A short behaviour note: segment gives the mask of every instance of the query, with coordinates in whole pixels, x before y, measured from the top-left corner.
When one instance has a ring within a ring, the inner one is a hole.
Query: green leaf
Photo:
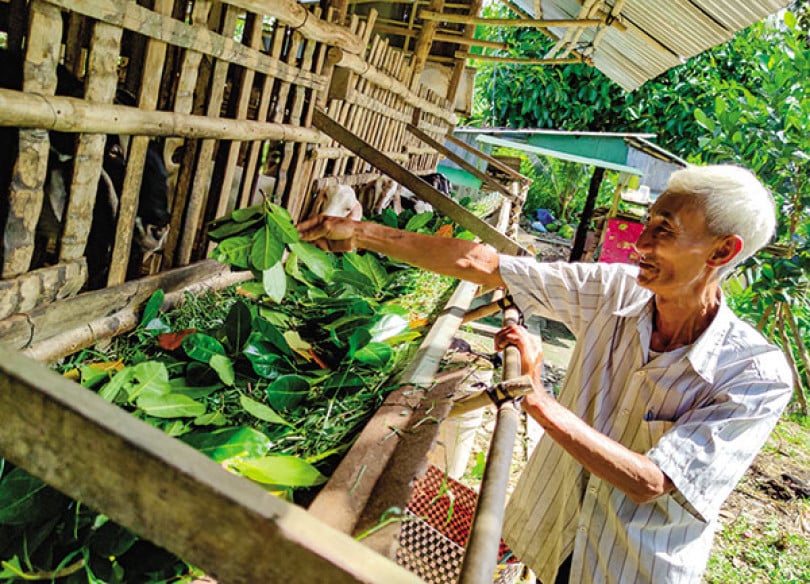
[[[250,258],[252,267],[260,271],[266,270],[281,260],[284,250],[284,246],[283,242],[276,238],[269,228],[265,225],[254,234],[252,238],[252,245]]]
[[[405,231],[416,231],[424,227],[432,220],[434,216],[433,212],[424,212],[413,216],[407,223],[405,227]]]
[[[237,456],[257,457],[266,454],[273,445],[272,441],[263,433],[250,427],[239,427],[237,428],[227,428],[210,432],[195,432],[183,436],[181,440],[215,461],[219,463]]]
[[[269,212],[267,215],[267,223],[271,229],[283,243],[288,244],[296,243],[300,241],[300,237],[288,211],[284,208],[278,205],[272,203],[268,203]]]
[[[211,358],[209,364],[217,373],[222,383],[228,386],[233,386],[235,379],[235,375],[232,360],[224,355],[215,354]]]
[[[35,523],[61,512],[60,506],[64,506],[67,499],[62,495],[49,487],[45,483],[29,474],[20,468],[15,468],[5,475],[0,482],[0,525],[23,525]]]
[[[263,218],[260,215],[253,218],[242,222],[229,221],[222,224],[215,228],[208,231],[208,237],[215,241],[220,241],[225,238],[230,237],[249,230],[261,222]]]
[[[229,312],[223,324],[224,334],[233,353],[238,353],[246,342],[252,330],[252,314],[250,309],[245,302],[239,300],[234,303]]]
[[[388,208],[383,210],[381,218],[383,224],[390,227],[397,228],[399,224],[397,214],[390,208]]]
[[[171,387],[169,383],[168,371],[164,363],[156,361],[145,361],[135,365],[132,369],[132,375],[135,381],[127,388],[128,392],[129,401],[132,402],[141,396],[149,395],[154,396],[160,396],[170,392]]]
[[[186,384],[186,380],[182,378],[177,378],[169,380],[170,392],[186,396],[192,399],[197,399],[206,397],[223,388],[222,384],[216,383],[211,385],[201,386],[190,386]],[[194,362],[196,365],[203,366],[202,364]]]
[[[128,383],[132,380],[134,371],[132,367],[125,367],[114,375],[112,379],[99,390],[98,395],[109,402],[118,403],[126,401],[126,396],[122,395],[122,391]]]
[[[293,487],[310,487],[325,483],[327,479],[312,465],[300,458],[292,456],[272,455],[259,458],[235,461],[233,468],[242,475],[259,483],[266,484]]]
[[[272,407],[278,410],[287,410],[296,407],[308,394],[310,387],[309,381],[304,377],[297,375],[284,375],[279,377],[269,385],[265,391],[269,402]]]
[[[228,424],[228,418],[220,412],[210,412],[194,419],[192,424],[199,426],[203,426],[207,425],[212,426],[224,426]]]
[[[311,271],[318,277],[327,282],[330,281],[333,270],[332,258],[330,255],[311,244],[304,242],[298,242],[289,245],[291,251],[295,253],[300,260]]]
[[[359,328],[353,332],[349,339],[349,347],[348,354],[350,358],[354,358],[357,350],[366,345],[371,340],[371,336],[367,329]]]
[[[278,328],[285,328],[289,327],[289,316],[284,313],[265,306],[259,306],[259,313],[262,318]]]
[[[288,422],[278,414],[271,408],[254,400],[243,394],[240,397],[240,403],[242,407],[246,412],[259,419],[266,422],[285,425],[286,426],[293,427],[293,425]]]
[[[264,318],[259,316],[253,320],[254,335],[259,335],[262,339],[267,341],[283,353],[292,357],[292,351],[278,328]]]
[[[360,294],[372,296],[379,293],[380,289],[374,285],[370,278],[364,274],[356,271],[344,270],[335,270],[332,274],[332,281],[338,283],[345,284],[352,287]]]
[[[157,395],[149,393],[140,396],[136,401],[136,405],[147,414],[154,417],[163,418],[192,417],[200,416],[205,413],[206,409],[205,404],[197,402],[183,395],[177,394],[171,394]]]
[[[205,363],[209,363],[212,356],[216,354],[225,355],[225,350],[221,343],[216,339],[203,333],[193,333],[185,337],[182,341],[182,345],[188,357],[197,361]]]
[[[282,301],[286,292],[287,282],[285,269],[281,262],[277,262],[272,266],[262,272],[262,282],[264,291],[273,302],[280,304]]]
[[[241,223],[257,218],[261,218],[264,213],[264,208],[262,204],[258,204],[246,208],[234,210],[230,215],[231,219],[236,222]]]
[[[157,289],[152,294],[145,305],[141,321],[140,326],[145,326],[157,317],[164,301],[165,295],[163,289]]]
[[[696,108],[693,114],[697,123],[706,129],[710,132],[714,132],[715,128],[715,124],[705,113],[702,109]]]
[[[381,342],[370,342],[354,353],[354,358],[360,362],[375,368],[381,368],[388,364],[391,359],[393,352],[391,348],[388,344]]]
[[[279,355],[276,348],[270,344],[257,338],[251,338],[243,350],[243,354],[250,362],[255,373],[261,377],[268,379],[274,379],[281,374],[280,367],[284,362],[283,356]]]
[[[212,252],[211,257],[216,260],[235,267],[245,269],[249,268],[249,258],[253,245],[252,237],[246,236],[237,236],[221,241]]]

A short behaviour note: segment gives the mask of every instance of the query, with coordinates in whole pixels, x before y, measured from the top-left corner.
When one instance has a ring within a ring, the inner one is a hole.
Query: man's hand
[[[353,251],[357,246],[356,238],[358,222],[349,219],[323,215],[319,215],[313,218],[305,220],[296,226],[302,240],[311,242],[325,251],[338,252],[344,252]]]
[[[541,378],[543,359],[542,343],[539,337],[530,334],[525,327],[517,325],[509,325],[497,332],[494,338],[495,350],[500,352],[508,345],[513,345],[519,350],[521,357],[521,373],[531,375],[536,384],[542,389],[542,383]]]

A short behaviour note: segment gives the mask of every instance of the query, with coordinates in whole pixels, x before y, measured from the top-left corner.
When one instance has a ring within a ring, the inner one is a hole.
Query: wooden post
[[[11,278],[28,271],[34,251],[34,234],[43,203],[43,188],[46,175],[50,144],[47,132],[31,129],[19,130],[18,157],[14,164],[8,198],[8,216],[4,226],[2,279]],[[30,30],[36,30],[36,34],[28,36],[24,66],[23,91],[53,96],[57,84],[56,71],[62,32],[62,22],[60,10],[40,0],[33,0],[30,6]],[[9,125],[27,127],[16,120]]]
[[[311,517],[306,511],[271,494],[246,479],[233,474],[189,446],[138,419],[95,394],[7,348],[0,348],[0,455],[59,490],[103,514],[124,527],[230,584],[254,584],[262,582],[307,583],[387,583],[417,584],[422,580],[342,533]]]
[[[491,245],[503,253],[524,255],[529,252],[496,230],[490,225],[477,217],[384,155],[325,115],[321,110],[316,110],[313,120],[315,126],[338,141],[368,162],[430,204],[439,212],[450,218],[476,235],[484,242]]]
[[[462,59],[456,59],[449,83],[448,89],[447,98],[454,107],[458,90],[466,65],[466,61]],[[478,16],[482,10],[483,0],[470,0],[469,16]],[[467,24],[464,28],[463,36],[469,39],[473,38],[475,33],[475,26]]]
[[[412,60],[412,77],[410,83],[410,89],[413,91],[418,87],[425,64],[432,45],[438,24],[437,20],[428,20],[424,22],[421,30],[416,38]],[[444,7],[444,0],[430,0],[428,7],[431,12],[441,13]]]
[[[605,173],[605,169],[601,167],[595,167],[590,182],[587,198],[581,216],[576,233],[574,242],[569,259],[570,262],[575,262],[581,260],[584,249],[587,233],[600,186]]]

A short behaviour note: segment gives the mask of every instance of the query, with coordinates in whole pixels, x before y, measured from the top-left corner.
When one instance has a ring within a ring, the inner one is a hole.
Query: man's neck
[[[655,351],[669,351],[693,343],[708,327],[714,319],[720,304],[719,284],[705,288],[704,292],[696,296],[681,296],[673,298],[655,296],[653,332],[651,339],[651,349]]]

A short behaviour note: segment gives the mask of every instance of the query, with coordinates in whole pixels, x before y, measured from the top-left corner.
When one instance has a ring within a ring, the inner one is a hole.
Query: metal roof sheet
[[[586,29],[577,40],[579,50],[591,58],[594,66],[627,90],[632,90],[689,58],[730,39],[734,33],[780,10],[789,4],[791,0],[627,0],[622,3],[617,25],[607,27],[597,40],[597,44],[592,46],[597,33],[595,28]],[[534,17],[552,20],[579,18],[583,5],[575,0],[515,0],[516,4]],[[550,32],[561,38],[565,36],[567,29],[551,27]],[[621,0],[604,1],[604,11],[610,11],[613,6],[620,4]],[[542,13],[537,15],[535,4],[541,5]]]

